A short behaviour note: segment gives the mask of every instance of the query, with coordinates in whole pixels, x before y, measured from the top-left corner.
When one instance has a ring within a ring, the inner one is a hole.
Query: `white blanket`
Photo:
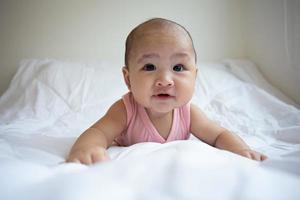
[[[199,65],[199,75],[193,102],[200,106],[209,117],[242,137],[253,149],[263,152],[270,158],[266,161],[259,163],[228,152],[213,148],[194,138],[186,141],[176,141],[165,144],[149,143],[142,143],[127,147],[112,147],[108,149],[111,161],[91,166],[64,162],[69,150],[79,134],[99,118],[113,102],[127,91],[122,79],[120,65],[107,62],[73,63],[54,60],[27,60],[22,63],[9,88],[0,100],[0,199],[60,199],[64,200],[89,199],[300,199],[300,112],[293,101],[270,85],[260,74],[253,63],[246,61],[227,60],[221,63]]]

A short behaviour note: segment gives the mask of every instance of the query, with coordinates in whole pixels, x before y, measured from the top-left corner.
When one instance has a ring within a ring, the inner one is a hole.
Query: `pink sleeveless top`
[[[171,129],[167,139],[163,138],[156,129],[150,119],[144,107],[143,107],[135,101],[131,93],[128,93],[122,97],[127,113],[127,129],[117,138],[114,140],[120,145],[125,146],[129,146],[133,144],[144,142],[152,142],[163,143],[176,140],[185,140],[189,138],[190,134],[190,103],[187,104],[179,108],[174,109],[173,114],[173,119]]]

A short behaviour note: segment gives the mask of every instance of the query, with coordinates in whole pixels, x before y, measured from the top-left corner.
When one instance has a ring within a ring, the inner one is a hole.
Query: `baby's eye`
[[[173,70],[177,72],[183,71],[184,70],[184,66],[182,64],[178,64],[174,66],[173,65]]]
[[[148,71],[154,71],[156,69],[155,65],[151,64],[145,64],[143,68],[143,70]]]

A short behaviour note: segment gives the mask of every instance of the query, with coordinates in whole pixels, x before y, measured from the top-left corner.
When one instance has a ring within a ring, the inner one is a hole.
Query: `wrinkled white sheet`
[[[239,135],[254,149],[262,152],[270,157],[267,161],[260,163],[223,151],[211,147],[193,138],[187,141],[178,141],[165,144],[142,143],[127,147],[112,147],[108,150],[111,158],[108,162],[89,167],[79,164],[65,164],[64,160],[77,136],[100,117],[113,102],[127,91],[121,76],[121,65],[105,62],[75,63],[52,60],[25,60],[21,65],[9,88],[0,100],[0,199],[148,199],[300,199],[300,173],[300,111],[295,107],[295,103],[273,87],[260,75],[254,64],[248,61],[226,60],[222,63],[200,64],[195,95],[193,101],[202,108],[209,117]]]

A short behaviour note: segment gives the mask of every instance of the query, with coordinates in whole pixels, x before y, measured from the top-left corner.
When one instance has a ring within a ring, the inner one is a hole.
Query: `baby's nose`
[[[170,87],[174,85],[174,82],[171,76],[167,74],[161,74],[157,79],[155,85],[161,87]]]

